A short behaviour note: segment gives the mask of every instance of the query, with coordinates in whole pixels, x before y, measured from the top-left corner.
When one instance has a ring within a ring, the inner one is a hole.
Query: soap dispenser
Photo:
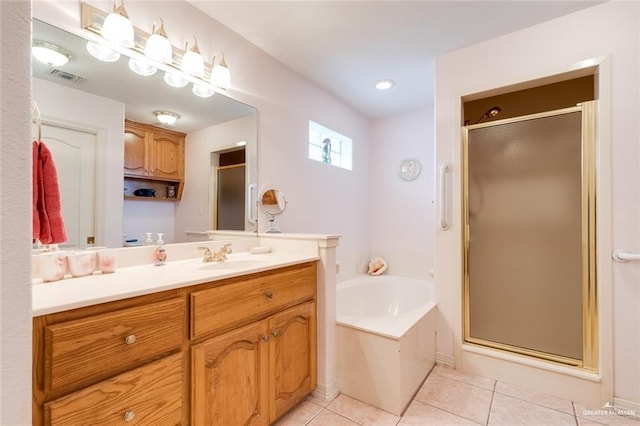
[[[164,242],[162,238],[163,233],[158,233],[158,238],[156,242],[156,246],[153,253],[154,263],[155,266],[160,266],[166,263],[167,256],[166,251],[164,247]]]

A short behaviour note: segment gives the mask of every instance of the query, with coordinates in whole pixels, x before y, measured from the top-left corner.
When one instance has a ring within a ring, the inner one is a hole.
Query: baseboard
[[[436,351],[436,356],[435,361],[437,365],[442,365],[454,368],[455,365],[454,360],[455,360],[454,356],[437,352]]]
[[[620,398],[614,397],[614,404],[615,410],[618,414],[640,420],[640,402],[633,401],[627,400]]]
[[[339,390],[338,381],[334,380],[333,382],[327,385],[318,384],[312,394],[314,397],[324,401],[331,401],[336,398],[339,394]]]

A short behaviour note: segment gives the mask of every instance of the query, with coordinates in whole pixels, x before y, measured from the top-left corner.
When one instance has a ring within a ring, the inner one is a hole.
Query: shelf
[[[171,180],[163,180],[125,176],[124,179],[124,200],[149,201],[166,201],[171,202],[180,201],[184,185],[184,182]],[[134,193],[137,189],[151,189],[155,190],[155,197],[135,196]],[[170,198],[166,197],[168,191],[167,186],[175,186],[175,198]]]

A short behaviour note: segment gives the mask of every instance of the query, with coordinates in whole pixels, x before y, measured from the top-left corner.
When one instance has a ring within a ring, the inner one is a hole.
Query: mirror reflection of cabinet
[[[154,189],[156,196],[151,198],[166,200],[180,200],[184,182],[184,170],[185,134],[131,121],[125,119],[124,151],[125,199],[137,198],[134,194],[136,189],[144,188]],[[168,185],[175,187],[175,197],[168,197],[167,190]]]

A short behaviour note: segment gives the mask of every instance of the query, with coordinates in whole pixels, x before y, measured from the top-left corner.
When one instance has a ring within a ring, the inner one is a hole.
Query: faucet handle
[[[199,251],[204,251],[205,254],[210,253],[211,253],[210,249],[207,247],[196,247],[196,254]]]

